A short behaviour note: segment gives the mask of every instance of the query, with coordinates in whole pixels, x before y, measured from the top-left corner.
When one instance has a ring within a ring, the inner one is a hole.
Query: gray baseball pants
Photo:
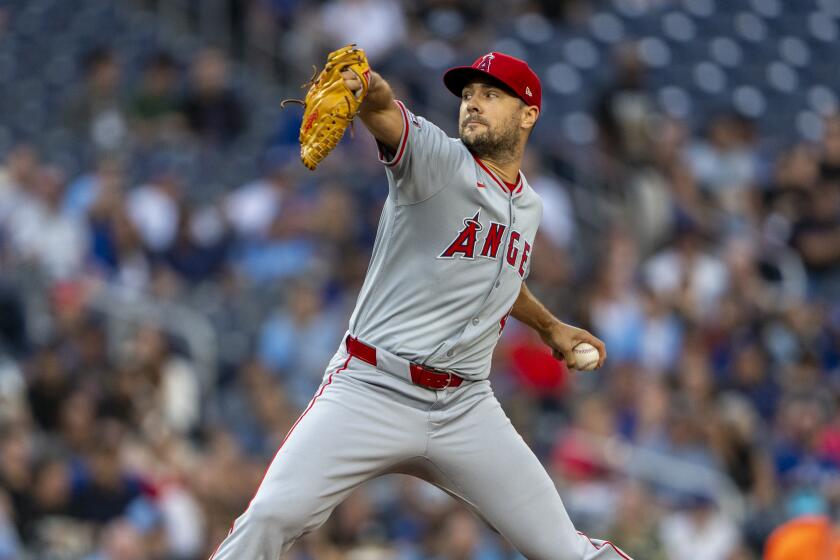
[[[575,530],[551,478],[505,415],[487,380],[463,383],[457,388],[431,390],[408,382],[408,362],[378,349],[376,367],[348,354],[344,343],[329,364],[320,388],[284,440],[247,510],[238,519],[210,560],[278,560],[298,538],[322,525],[337,505],[362,483],[385,473],[406,473],[421,477],[466,503],[530,560],[629,560],[628,556],[609,542],[591,539]]]

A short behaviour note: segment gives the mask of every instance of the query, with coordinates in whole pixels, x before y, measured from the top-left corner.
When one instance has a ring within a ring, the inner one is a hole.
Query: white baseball
[[[600,357],[597,348],[590,344],[585,342],[577,344],[573,349],[575,359],[576,369],[583,371],[590,371],[596,368]]]

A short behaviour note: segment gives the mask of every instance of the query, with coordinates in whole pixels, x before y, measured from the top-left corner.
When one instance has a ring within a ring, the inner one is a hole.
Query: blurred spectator
[[[159,52],[148,59],[144,66],[142,80],[137,91],[130,103],[129,110],[134,122],[136,134],[145,141],[164,140],[176,133],[182,124],[182,118],[179,112],[178,79],[178,67],[176,61],[169,53]]]
[[[144,327],[138,329],[126,350],[124,358],[135,374],[141,378],[145,386],[139,385],[138,389],[144,391],[148,409],[144,411],[148,416],[145,420],[155,423],[162,428],[185,434],[196,428],[200,419],[201,405],[201,390],[194,366],[188,358],[174,354],[171,350],[170,341],[162,331],[152,327]]]
[[[336,349],[336,341],[340,340],[344,327],[343,323],[332,310],[325,308],[318,291],[304,282],[299,282],[290,290],[287,302],[287,310],[275,312],[262,326],[259,339],[258,353],[262,363],[271,370],[282,377],[290,391],[290,395],[297,406],[302,407],[308,402],[323,377],[325,365]]]
[[[66,178],[60,168],[48,167],[38,173],[35,196],[31,204],[21,204],[10,218],[9,228],[12,246],[24,259],[39,262],[54,278],[63,278],[79,272],[83,263],[87,246],[87,233],[81,221],[62,212],[61,206]]]
[[[739,542],[737,526],[717,509],[716,505],[707,495],[685,496],[682,510],[665,516],[660,523],[660,537],[669,558],[675,559],[690,558],[694,560],[730,560],[737,551]]]
[[[9,224],[13,214],[31,203],[34,197],[39,174],[39,159],[36,150],[30,145],[23,143],[14,147],[7,155],[4,167],[0,173],[0,244],[1,246],[5,237],[11,235]]]
[[[324,4],[320,15],[322,28],[330,45],[344,45],[350,43],[356,43],[364,49],[371,62],[375,62],[404,39],[406,32],[405,18],[401,4],[384,0],[331,0]]]
[[[776,529],[768,540],[764,555],[762,560],[840,560],[840,541],[837,537],[830,519],[820,516],[804,516],[790,521]]]
[[[645,281],[655,295],[673,306],[688,318],[696,320],[710,319],[727,287],[728,279],[727,271],[723,263],[715,256],[704,250],[704,241],[702,233],[695,224],[687,222],[680,225],[673,246],[667,248],[652,257],[642,266]]]
[[[125,103],[120,90],[121,68],[116,51],[106,47],[98,47],[87,54],[84,61],[85,77],[85,84],[69,97],[65,116],[67,124],[75,133],[91,142],[96,149],[106,152],[115,152],[124,151],[129,131],[125,110]]]
[[[86,560],[145,560],[149,558],[143,535],[129,523],[124,521],[118,521],[107,526],[103,533],[101,540],[101,549]]]
[[[219,274],[224,264],[228,247],[228,238],[222,219],[214,208],[190,209],[182,207],[179,215],[177,232],[172,244],[163,256],[166,263],[186,281],[198,283]]]
[[[16,532],[25,534],[28,528],[27,524],[30,520],[28,516],[31,510],[29,493],[32,485],[32,474],[30,469],[33,452],[33,441],[23,426],[15,425],[5,425],[0,432],[0,487],[3,491],[1,495],[8,498],[8,502],[11,507],[10,518],[15,522]]]
[[[776,482],[770,454],[755,441],[755,434],[759,432],[760,418],[745,399],[728,394],[718,405],[716,411],[709,411],[719,417],[712,430],[712,442],[729,476],[742,492],[750,498],[757,509],[770,508],[776,499]]]
[[[840,466],[824,455],[820,447],[820,427],[826,420],[826,402],[807,394],[806,396],[792,396],[781,404],[777,422],[778,435],[772,452],[777,475],[785,490],[797,489],[821,491],[831,478],[838,476]],[[819,496],[816,514],[824,507],[825,499]],[[789,506],[796,506],[794,501],[795,496],[791,494]],[[798,513],[816,513],[812,510]]]
[[[563,492],[564,503],[569,511],[582,525],[591,526],[610,514],[615,508],[615,489],[610,480],[604,457],[601,451],[603,442],[612,436],[615,430],[616,418],[605,399],[596,393],[578,399],[574,407],[571,429],[562,433],[552,452],[552,463],[557,477],[568,485]]]
[[[630,557],[648,560],[667,560],[671,557],[666,556],[657,534],[657,519],[660,513],[656,509],[650,492],[643,486],[639,484],[628,484],[623,488],[618,500],[614,524],[609,535],[610,542],[621,543],[621,547]]]
[[[840,182],[840,115],[834,114],[825,119],[824,126],[824,133],[822,141],[822,151],[820,165],[820,174],[822,179],[828,182],[835,183]]]
[[[536,155],[531,154],[524,159],[523,166],[523,172],[528,178],[529,183],[541,198],[543,205],[543,217],[540,224],[540,228],[556,248],[563,249],[568,249],[575,236],[575,219],[572,201],[568,191],[568,187],[543,169]]]
[[[21,547],[20,542],[10,518],[14,512],[12,505],[8,501],[4,493],[0,490],[0,560],[13,560],[21,556]]]
[[[99,196],[104,192],[120,191],[123,187],[124,177],[124,171],[120,161],[111,157],[102,157],[98,163],[95,171],[83,175],[72,181],[68,186],[64,196],[63,211],[69,215],[81,218],[85,217]]]
[[[39,541],[46,545],[55,537],[53,526],[61,522],[69,516],[71,499],[71,476],[65,461],[60,457],[47,457],[35,463],[32,481],[32,488],[28,511],[20,512],[28,515],[24,520],[22,532],[25,539]]]
[[[88,219],[91,237],[90,254],[93,268],[104,275],[126,286],[137,288],[144,288],[149,280],[150,272],[141,237],[135,224],[129,216],[121,181],[111,180],[94,183],[97,193],[88,210]],[[135,198],[135,203],[141,208],[136,210],[139,219],[146,220],[142,205]],[[144,201],[141,195],[140,202]]]
[[[814,295],[826,300],[836,300],[840,295],[840,182],[823,182],[818,184],[806,194],[805,208],[800,218],[793,226],[791,243],[801,256],[811,281],[811,288]]]
[[[236,139],[243,131],[246,125],[246,115],[241,102],[231,87],[229,75],[228,61],[222,52],[212,49],[206,49],[197,55],[191,67],[190,85],[181,107],[190,129],[202,140],[211,145],[224,145]]]
[[[723,114],[710,119],[706,138],[688,147],[686,157],[701,186],[710,194],[719,198],[724,208],[733,203],[729,200],[732,195],[751,186],[756,176],[756,162],[751,152],[749,143],[753,134],[751,124],[737,114]]]
[[[639,54],[639,45],[632,43],[616,46],[614,57],[616,76],[613,83],[598,95],[594,112],[597,120],[602,145],[606,154],[625,163],[636,163],[645,161],[649,157],[654,111],[654,104],[645,88],[646,68]]]
[[[256,237],[260,238],[267,235],[270,225],[278,215],[287,193],[293,186],[288,171],[291,161],[296,160],[296,155],[283,148],[274,148],[266,154],[263,164],[264,170],[263,176],[236,189],[227,195],[225,202],[226,216],[237,235],[244,238]]]
[[[220,400],[217,412],[220,418],[229,418],[228,429],[244,452],[251,456],[271,458],[294,421],[295,411],[301,409],[297,403],[292,405],[284,387],[263,365],[256,361],[250,361],[242,365],[237,373],[240,381],[235,388],[226,392]],[[314,392],[307,395],[310,399]]]
[[[72,492],[69,507],[69,511],[72,516],[82,519],[101,523],[113,520],[124,514],[132,502],[141,496],[145,490],[142,481],[132,473],[126,471],[123,464],[119,439],[124,436],[120,432],[122,428],[114,424],[109,424],[100,428],[92,448],[87,451],[73,474]]]
[[[507,349],[511,373],[517,382],[517,388],[540,398],[561,398],[568,389],[569,377],[569,372],[565,365],[558,362],[533,331],[518,330],[508,338],[508,345]]]
[[[753,217],[754,207],[752,192],[755,186],[758,165],[754,143],[755,134],[753,124],[746,119],[736,114],[725,114],[713,118],[708,125],[707,138],[692,144],[686,149],[686,159],[701,188],[702,194],[716,199],[716,206],[728,215],[725,224],[728,229],[735,231],[743,231],[746,225],[745,220]]]
[[[127,213],[140,235],[144,245],[151,252],[160,254],[169,249],[174,241],[178,231],[179,209],[181,198],[182,180],[170,170],[160,172],[147,184],[135,188],[129,193],[126,203]]]
[[[317,202],[299,191],[287,191],[284,202],[271,222],[264,238],[254,237],[244,239],[236,255],[239,268],[244,275],[254,282],[263,283],[280,279],[297,278],[313,272],[317,264],[318,251],[317,225],[316,219],[318,207]],[[340,222],[340,217],[335,218]]]
[[[728,381],[723,384],[727,389],[744,396],[763,417],[769,418],[776,409],[780,391],[777,383],[773,378],[773,373],[765,351],[754,341],[749,341],[735,348],[727,376]]]
[[[66,370],[62,365],[62,360],[57,345],[45,347],[34,356],[28,384],[28,393],[29,405],[33,418],[41,428],[47,431],[54,431],[58,428],[59,420],[59,415],[65,401],[69,396],[71,380]]]
[[[494,560],[502,560],[502,556],[488,547],[483,541],[483,536],[477,520],[470,512],[461,508],[456,508],[442,520],[442,526],[437,539],[432,548],[435,552],[429,557],[435,560],[477,560],[486,558]]]

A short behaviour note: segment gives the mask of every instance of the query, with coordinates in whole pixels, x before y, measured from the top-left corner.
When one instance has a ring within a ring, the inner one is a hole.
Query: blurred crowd
[[[103,560],[195,560],[208,557],[247,505],[279,443],[311,397],[344,332],[367,266],[387,185],[370,136],[360,127],[312,174],[297,161],[297,115],[285,116],[262,152],[253,154],[253,178],[208,198],[159,147],[176,154],[181,143],[208,144],[223,150],[249,127],[249,110],[229,76],[226,54],[208,48],[185,63],[162,51],[147,58],[140,83],[125,86],[118,51],[102,47],[87,54],[80,88],[69,92],[63,117],[77,140],[97,154],[84,172],[71,176],[24,137],[0,157],[0,560],[27,558]],[[667,115],[644,87],[645,69],[629,44],[613,64],[613,80],[590,98],[598,139],[585,154],[569,154],[554,144],[532,143],[523,170],[546,208],[527,284],[560,318],[589,329],[608,344],[606,368],[594,374],[570,373],[547,352],[536,335],[512,321],[497,349],[491,380],[509,416],[552,474],[578,529],[611,539],[637,560],[807,560],[803,555],[786,556],[764,543],[780,524],[807,515],[831,523],[840,516],[840,116],[825,117],[820,142],[762,137],[753,121],[736,111],[694,116],[689,123]],[[497,560],[521,558],[468,511],[434,488],[410,478],[386,477],[364,486],[289,554],[289,560]],[[317,16],[336,27],[319,35],[324,44],[339,45],[360,29],[374,65],[397,66],[387,50],[418,45],[405,12],[392,2],[337,0],[307,13],[294,1],[252,1],[239,19],[274,34]],[[419,114],[442,89],[438,79],[396,73],[392,85]],[[207,325],[215,335],[213,364],[202,361],[190,335]],[[552,22],[571,16],[579,2],[542,3]],[[457,99],[436,109],[446,130],[454,130]],[[114,285],[129,294],[117,304],[100,304]],[[453,26],[427,1],[432,26]],[[370,12],[382,25],[350,25]],[[187,309],[193,323],[178,320]]]

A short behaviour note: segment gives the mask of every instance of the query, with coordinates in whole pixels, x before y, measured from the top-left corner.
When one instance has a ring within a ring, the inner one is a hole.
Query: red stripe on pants
[[[597,550],[600,550],[604,545],[608,545],[612,547],[620,557],[626,560],[632,560],[616,547],[612,542],[608,541],[604,541],[604,544],[600,546],[596,545],[589,536],[579,531],[576,532],[581,535],[587,538],[592,546]]]
[[[281,443],[272,460],[269,464],[265,471],[257,490],[249,503],[249,508],[265,479],[271,466],[296,427],[311,409],[317,400],[323,393],[327,386],[331,384],[334,376],[346,369],[352,356],[348,355],[347,359],[343,366],[330,375],[327,381],[313,398],[305,410],[298,418],[288,432]],[[218,552],[222,543],[220,543],[208,560],[213,560]],[[234,531],[236,519],[234,521],[228,533],[228,536]]]

